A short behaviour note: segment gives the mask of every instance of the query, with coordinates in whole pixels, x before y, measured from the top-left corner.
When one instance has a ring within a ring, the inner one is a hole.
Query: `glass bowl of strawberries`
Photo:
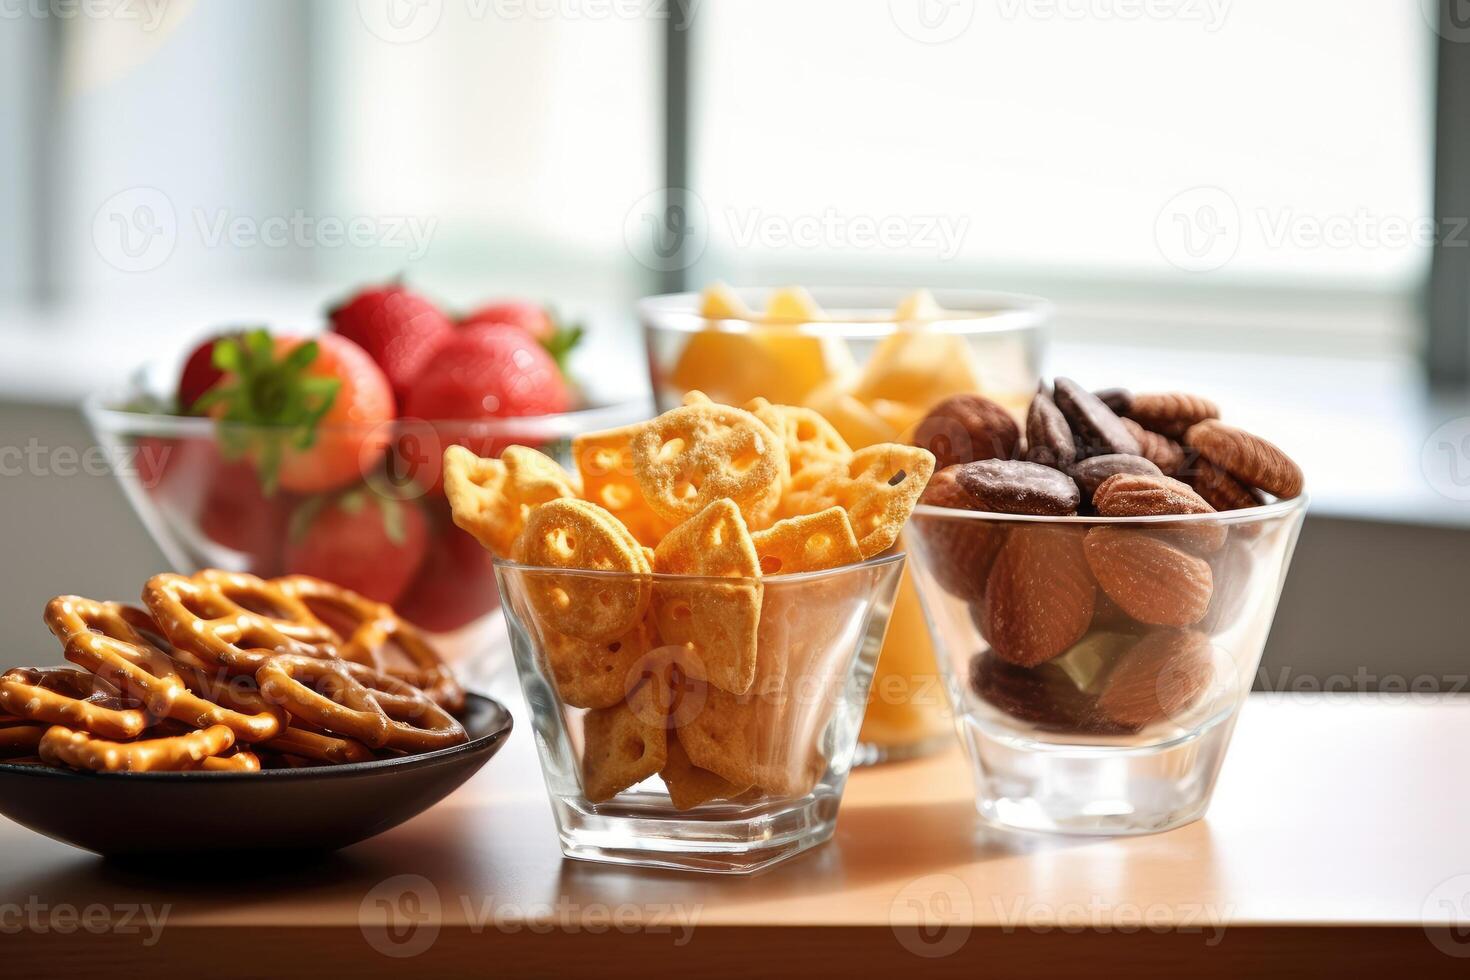
[[[563,327],[542,307],[522,301],[492,304],[455,320],[400,283],[364,290],[331,312],[329,329],[311,337],[247,327],[211,336],[190,353],[181,369],[164,361],[144,366],[124,392],[95,394],[84,411],[133,507],[171,564],[184,573],[213,566],[270,577],[298,573],[314,575],[397,608],[407,620],[436,635],[442,651],[472,683],[483,683],[508,662],[491,557],[452,525],[439,471],[443,448],[461,444],[486,457],[518,444],[569,460],[570,440],[578,434],[637,421],[649,414],[645,400],[593,402],[569,379],[564,362],[581,329]]]
[[[1119,389],[1092,392],[1063,377],[1034,395],[1021,439],[999,409],[974,395],[941,402],[916,429],[915,442],[935,453],[938,467],[911,519],[906,539],[963,744],[972,760],[979,813],[989,823],[1019,830],[1088,835],[1146,834],[1185,824],[1205,813],[1237,717],[1258,667],[1306,508],[1303,473],[1278,447],[1258,436],[1222,422],[1214,402],[1184,393],[1135,394]]]

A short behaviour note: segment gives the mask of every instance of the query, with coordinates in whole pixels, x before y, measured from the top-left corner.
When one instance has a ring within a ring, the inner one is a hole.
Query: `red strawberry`
[[[292,513],[284,559],[286,572],[306,574],[331,581],[370,598],[389,603],[395,602],[413,579],[425,557],[428,545],[428,523],[418,505],[382,496],[364,487],[333,497],[317,496],[306,501]]]
[[[256,574],[270,576],[276,574],[293,502],[289,495],[278,493],[268,496],[264,493],[253,464],[247,460],[227,461],[219,457],[214,447],[209,445],[213,460],[207,471],[204,490],[198,509],[198,525],[203,535],[217,544],[249,556],[248,570]]]
[[[394,282],[388,286],[366,289],[329,313],[333,331],[350,339],[366,350],[387,376],[400,406],[404,403],[415,377],[437,348],[454,333],[454,325],[432,302]]]
[[[465,328],[435,352],[420,374],[404,405],[404,415],[430,420],[543,415],[566,411],[570,406],[569,390],[552,356],[527,332],[515,326],[496,325]]]
[[[227,338],[238,338],[242,332],[236,331],[216,335],[199,344],[189,355],[182,370],[176,393],[177,411],[182,414],[203,414],[194,411],[195,403],[211,388],[224,377],[224,372],[214,362],[214,349],[218,341]]]
[[[481,306],[460,320],[461,327],[502,324],[520,327],[538,341],[551,355],[564,372],[571,351],[580,342],[584,331],[580,325],[561,325],[550,308],[527,300],[507,300]]]
[[[445,520],[441,525],[418,575],[397,605],[400,615],[424,629],[434,632],[447,632],[465,626],[497,607],[499,596],[493,573],[492,556],[472,537]]]

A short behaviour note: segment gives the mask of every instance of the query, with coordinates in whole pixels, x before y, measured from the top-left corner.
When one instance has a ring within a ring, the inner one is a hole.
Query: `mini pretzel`
[[[262,766],[259,757],[252,752],[241,750],[229,755],[215,756],[202,759],[198,764],[186,767],[203,771],[235,771],[256,772],[261,770]]]
[[[281,754],[327,764],[341,764],[373,761],[376,757],[370,749],[356,741],[309,730],[299,726],[293,725],[271,740],[258,746]]]
[[[0,758],[34,755],[43,736],[50,726],[42,724],[9,723],[11,724],[0,724]]]
[[[219,725],[182,735],[147,739],[124,743],[106,741],[84,731],[78,731],[56,724],[42,737],[39,747],[39,757],[54,765],[66,765],[74,768],[113,772],[175,771],[191,767],[212,756],[218,756],[234,744],[233,734],[227,726]]]
[[[693,404],[674,409],[640,426],[632,441],[632,452],[638,484],[648,505],[660,516],[676,524],[692,516],[717,499],[730,498],[753,526],[762,526],[773,510],[789,473],[789,462],[781,438],[750,412],[715,404]]]
[[[301,601],[264,580],[248,574],[207,570],[190,577],[173,574],[156,575],[145,584],[143,600],[172,646],[192,654],[207,665],[222,667],[237,674],[252,674],[274,654],[334,657],[338,639],[331,629],[317,619]]]
[[[141,646],[94,633],[79,633],[66,640],[66,659],[109,681],[144,704],[151,717],[172,719],[195,728],[222,725],[229,728],[238,741],[256,742],[273,737],[283,726],[278,718],[267,712],[243,714],[200,697],[193,693],[167,656],[151,646]]]
[[[45,670],[16,668],[0,676],[0,708],[24,720],[78,727],[105,737],[132,738],[140,734],[149,722],[145,714],[123,699],[118,690],[106,681],[87,673],[66,668],[54,668]]]
[[[405,681],[422,690],[437,703],[451,711],[460,711],[464,704],[464,692],[450,669],[419,630],[396,615],[390,606],[371,600],[356,593],[316,578],[298,575],[278,579],[273,582],[285,592],[299,599],[315,614],[345,639],[337,651],[342,659],[369,666]],[[405,665],[390,663],[390,654],[396,650],[409,662]]]
[[[347,735],[371,747],[417,752],[459,744],[468,739],[463,728],[454,718],[410,684],[360,665],[298,656],[277,656],[262,666],[257,675],[263,697],[285,707],[289,713],[325,730]]]
[[[642,620],[650,598],[651,583],[648,577],[652,570],[642,546],[616,518],[595,504],[579,500],[555,500],[533,508],[515,550],[516,562],[541,568],[632,573],[626,576],[537,573],[526,576],[529,599],[542,619],[558,632],[594,643],[606,642],[627,633]]]
[[[808,486],[794,487],[786,503],[791,517],[815,513],[839,505],[847,512],[863,557],[872,557],[891,547],[934,471],[935,457],[925,449],[895,444],[879,444],[855,452],[846,465],[816,477]]]

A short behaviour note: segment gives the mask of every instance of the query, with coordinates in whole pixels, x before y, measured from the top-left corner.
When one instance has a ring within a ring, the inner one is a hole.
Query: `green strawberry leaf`
[[[585,335],[585,328],[579,324],[564,324],[551,306],[547,306],[546,311],[554,326],[552,334],[541,341],[543,347],[552,357],[565,376],[571,352],[579,345]]]
[[[277,489],[280,466],[286,449],[305,450],[314,444],[320,422],[330,410],[341,384],[340,379],[309,376],[306,372],[319,356],[319,345],[314,340],[299,344],[277,360],[274,340],[266,329],[255,329],[239,337],[226,337],[216,342],[212,354],[213,362],[227,377],[204,394],[191,409],[198,414],[217,408],[219,440],[227,459],[251,455],[267,496]]]

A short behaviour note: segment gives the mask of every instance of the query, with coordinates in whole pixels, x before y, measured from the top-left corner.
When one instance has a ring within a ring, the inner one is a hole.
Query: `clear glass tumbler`
[[[1257,669],[1306,508],[1305,496],[1239,511],[1178,517],[1028,517],[919,506],[905,534],[962,740],[973,765],[979,813],[989,822],[1011,829],[1074,834],[1113,835],[1158,832],[1189,822],[1205,813],[1239,710]]]
[[[621,864],[726,873],[754,872],[824,842],[831,836],[857,743],[858,729],[904,561],[899,553],[836,569],[756,579],[577,571],[495,562],[508,630],[564,852],[572,858]],[[753,679],[739,695],[727,691],[730,665],[753,663]]]
[[[718,401],[739,406],[758,395],[780,404],[805,405],[821,412],[855,450],[880,442],[906,442],[912,429],[936,402],[959,392],[979,392],[1023,418],[1038,382],[1052,306],[1036,296],[975,290],[934,290],[933,297],[944,312],[936,318],[909,322],[894,315],[913,290],[890,287],[814,287],[808,290],[826,315],[815,322],[766,321],[757,313],[749,319],[708,319],[701,314],[702,296],[693,292],[649,297],[639,303],[655,398],[660,411],[675,407],[689,389],[700,389]],[[908,759],[950,743],[950,722],[936,675],[935,656],[910,573],[901,584],[887,641],[882,651],[860,739],[859,764]],[[773,290],[752,286],[732,290],[751,310],[763,310]]]

